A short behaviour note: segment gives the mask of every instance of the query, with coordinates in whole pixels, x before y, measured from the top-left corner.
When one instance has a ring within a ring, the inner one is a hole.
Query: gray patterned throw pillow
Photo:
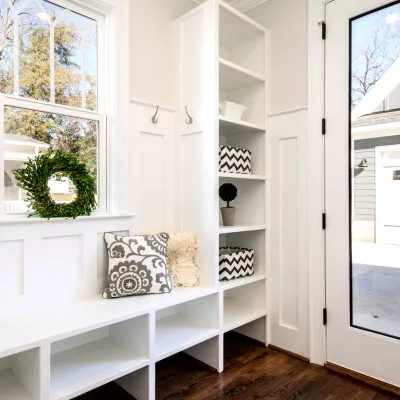
[[[166,293],[171,292],[172,286],[166,261],[166,250],[169,237],[168,233],[162,233],[154,235],[141,235],[129,237],[118,236],[111,233],[105,233],[104,238],[106,243],[109,256],[109,262],[108,285],[103,294],[103,298],[109,299],[136,295],[140,295],[152,293]]]

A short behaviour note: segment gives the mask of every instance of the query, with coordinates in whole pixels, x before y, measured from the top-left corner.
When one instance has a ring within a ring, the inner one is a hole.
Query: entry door
[[[400,267],[400,246],[376,242],[376,230],[377,200],[389,196],[396,196],[397,206],[400,210],[400,193],[376,182],[376,150],[400,144],[400,134],[381,126],[391,118],[396,118],[390,105],[397,109],[395,98],[399,94],[400,70],[400,5],[379,0],[334,0],[326,4],[327,36],[326,40],[325,109],[327,128],[325,147],[327,228],[326,233],[326,267],[328,323],[327,330],[327,361],[400,387]]]

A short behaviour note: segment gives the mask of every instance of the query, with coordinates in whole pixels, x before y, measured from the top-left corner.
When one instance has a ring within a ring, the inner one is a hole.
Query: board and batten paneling
[[[303,110],[269,118],[269,131],[271,148],[270,217],[270,239],[271,265],[269,278],[272,282],[270,299],[271,337],[270,343],[274,345],[305,357],[309,357],[308,274],[307,212],[307,134],[308,112]]]
[[[157,123],[151,122],[158,106],[131,100],[131,132],[129,145],[132,150],[132,166],[134,178],[133,193],[133,200],[138,211],[138,232],[145,234],[151,234],[163,231],[169,232],[173,231],[174,215],[174,184],[175,180],[174,173],[175,157],[174,146],[175,124],[175,114],[173,110],[160,107],[157,114]]]
[[[108,262],[103,236],[105,232],[132,233],[136,231],[133,217],[127,216],[116,216],[112,217],[84,217],[73,220],[56,219],[52,220],[26,220],[22,217],[19,222],[0,223],[0,269],[2,276],[0,287],[0,300],[7,302],[7,307],[0,308],[0,316],[13,315],[25,309],[28,304],[33,313],[36,308],[42,311],[56,309],[62,304],[88,297],[97,296],[103,292],[106,285]]]

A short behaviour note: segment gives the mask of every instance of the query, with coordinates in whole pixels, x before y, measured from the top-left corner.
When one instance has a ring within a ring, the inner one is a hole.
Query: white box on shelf
[[[241,120],[244,112],[246,110],[246,106],[241,105],[233,102],[228,101],[224,101],[220,103],[220,108],[222,115],[223,115],[230,118],[238,120]]]
[[[221,172],[241,174],[251,174],[251,162],[252,152],[249,150],[236,147],[221,145],[223,146],[219,146],[219,171]]]
[[[237,247],[220,247],[219,252],[219,277],[220,281],[228,281],[233,279],[254,275],[254,250],[241,248]]]

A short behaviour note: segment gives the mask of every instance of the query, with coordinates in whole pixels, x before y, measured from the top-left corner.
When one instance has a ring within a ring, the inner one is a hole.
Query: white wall
[[[131,72],[131,97],[153,104],[157,104],[169,107],[173,106],[172,38],[172,21],[197,5],[191,0],[131,0],[130,7],[130,14]]]
[[[247,13],[251,18],[270,29],[271,33],[270,44],[269,85],[270,93],[269,114],[274,114],[293,109],[306,107],[308,103],[308,35],[307,0],[271,0],[255,8]]]

